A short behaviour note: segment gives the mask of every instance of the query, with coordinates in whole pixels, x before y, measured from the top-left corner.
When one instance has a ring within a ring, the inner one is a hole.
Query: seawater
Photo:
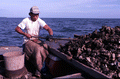
[[[40,18],[42,19],[52,28],[54,35],[54,37],[59,38],[67,38],[69,37],[74,38],[74,34],[83,35],[90,33],[91,33],[95,30],[97,29],[99,32],[99,29],[106,25],[107,26],[109,26],[113,28],[116,26],[120,26],[120,19],[109,19],[101,18],[103,19],[97,18]],[[19,34],[16,31],[15,33],[15,29],[17,26],[24,18],[0,18],[0,46],[22,46],[23,38],[23,36]],[[40,36],[42,36],[46,37],[48,34],[49,33],[45,30],[43,28],[40,32]]]

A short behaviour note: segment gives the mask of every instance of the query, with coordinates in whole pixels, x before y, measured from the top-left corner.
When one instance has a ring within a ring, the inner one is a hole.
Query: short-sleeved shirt
[[[25,30],[25,33],[27,33],[31,35],[32,36],[38,36],[39,34],[40,29],[42,29],[46,24],[43,20],[39,18],[35,21],[32,21],[30,17],[23,19],[21,23],[17,25],[19,26],[17,27],[21,27],[20,28]],[[22,43],[26,43],[29,39],[24,36],[23,39],[24,37],[24,42]]]

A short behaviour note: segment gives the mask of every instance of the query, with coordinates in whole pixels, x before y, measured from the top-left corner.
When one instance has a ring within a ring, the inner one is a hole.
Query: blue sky
[[[120,18],[120,0],[0,0],[0,17],[28,17],[29,15],[28,16],[29,11],[32,6],[38,6],[40,10],[41,14],[40,12],[40,17],[45,18]]]

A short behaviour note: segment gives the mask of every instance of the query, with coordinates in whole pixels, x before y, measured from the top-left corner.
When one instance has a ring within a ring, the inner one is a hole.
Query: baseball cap
[[[39,13],[39,8],[37,6],[33,6],[32,8],[31,6],[30,13],[36,14],[39,14],[40,12]]]

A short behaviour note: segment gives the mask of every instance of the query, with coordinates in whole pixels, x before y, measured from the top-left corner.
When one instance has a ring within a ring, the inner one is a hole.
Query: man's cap
[[[37,6],[33,6],[32,8],[31,6],[30,13],[36,14],[39,14],[40,12],[39,13],[39,8]]]

